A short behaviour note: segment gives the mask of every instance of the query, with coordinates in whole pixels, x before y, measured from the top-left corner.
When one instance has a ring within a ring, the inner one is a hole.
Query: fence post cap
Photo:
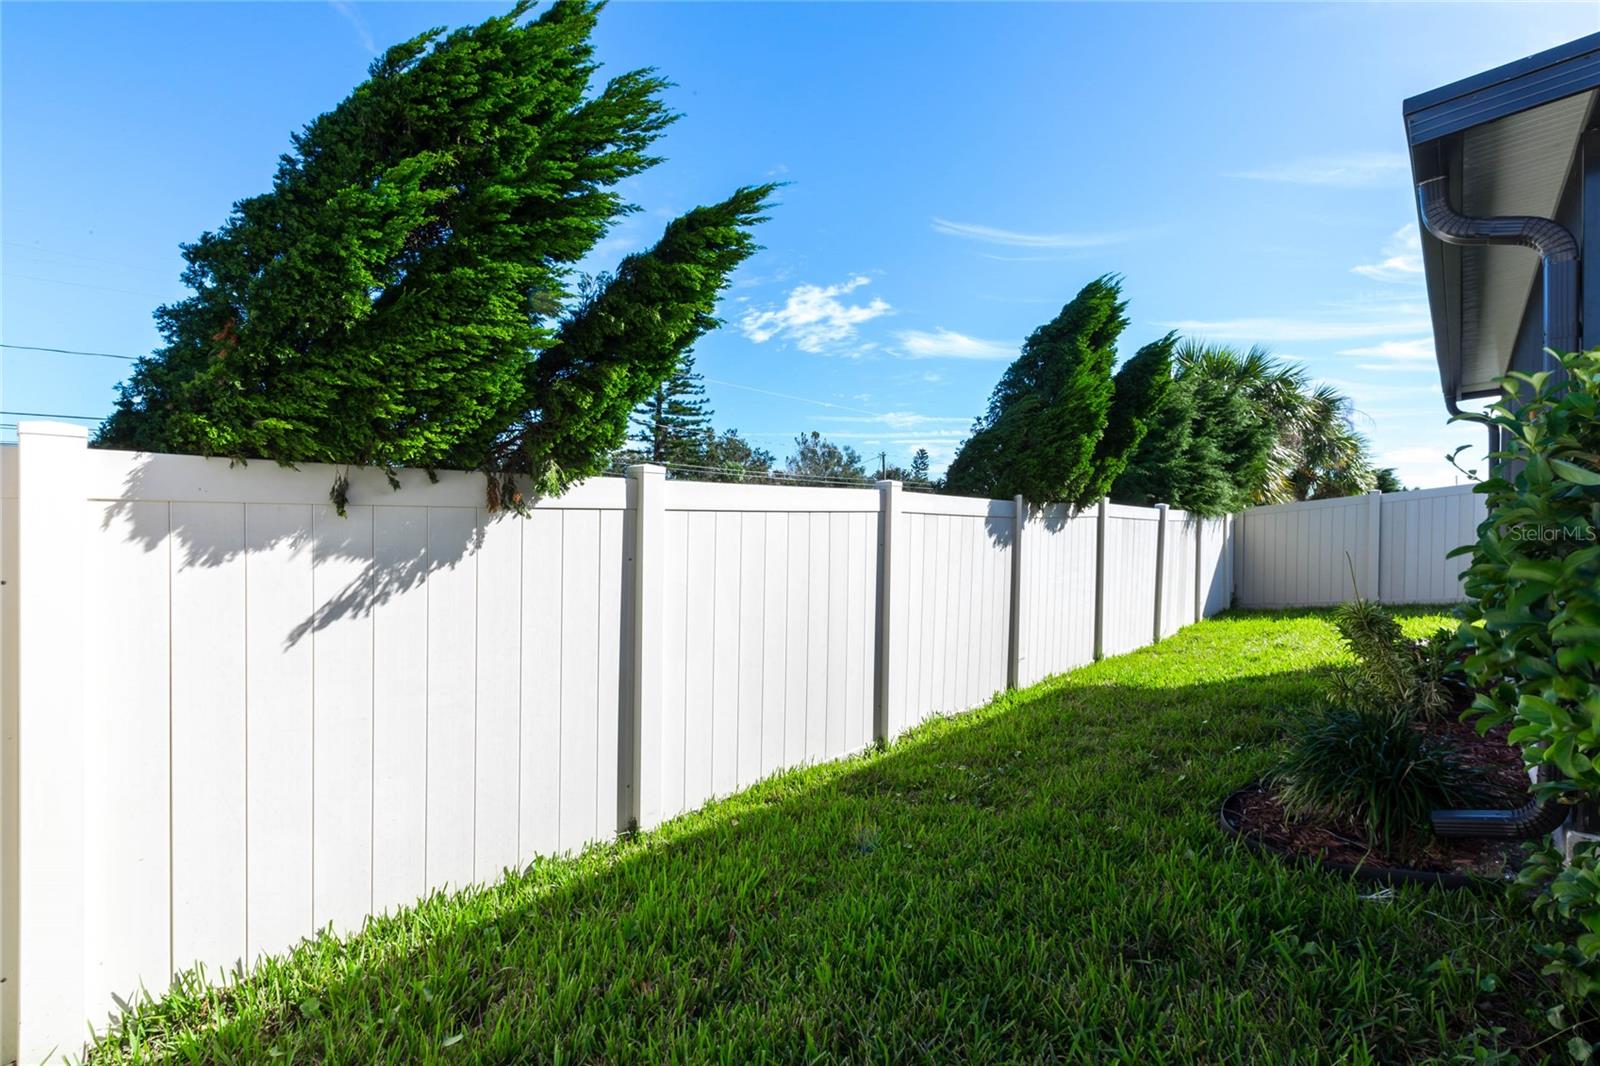
[[[1169,509],[1169,504],[1160,502],[1153,504],[1155,509],[1165,511]]]
[[[18,436],[45,436],[71,438],[87,440],[89,430],[85,426],[61,422],[43,420],[19,421],[17,428]]]
[[[626,469],[628,476],[659,476],[664,477],[666,473],[666,467],[661,464],[651,463],[629,464]]]
[[[880,489],[892,487],[900,487],[903,483],[896,479],[884,479],[874,481],[874,486]]]

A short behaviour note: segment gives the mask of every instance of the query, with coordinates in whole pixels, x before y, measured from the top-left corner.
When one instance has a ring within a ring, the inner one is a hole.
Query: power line
[[[0,271],[0,276],[37,281],[68,286],[135,295],[160,300],[167,300],[172,294],[158,294],[122,288],[33,275],[6,271]]]
[[[0,415],[8,415],[20,418],[53,418],[70,420],[100,422],[104,420],[105,416],[88,416],[26,411],[0,410]]]
[[[172,276],[169,270],[146,265],[138,265],[87,255],[59,250],[19,241],[0,241],[0,245],[33,252],[102,264],[119,268],[159,274],[168,277]]]
[[[142,357],[112,353],[34,346],[4,343],[0,343],[0,349],[6,349],[68,355],[95,357],[131,361],[136,361]]]

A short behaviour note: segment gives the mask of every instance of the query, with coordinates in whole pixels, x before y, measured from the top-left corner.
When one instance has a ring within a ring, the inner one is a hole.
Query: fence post
[[[77,1052],[84,1033],[84,796],[81,614],[86,608],[83,569],[87,505],[84,493],[87,437],[84,427],[45,422],[23,423],[18,427],[17,571],[5,576],[17,601],[17,718],[10,723],[16,755],[16,831],[6,865],[14,859],[17,918],[17,996],[18,1062],[42,1061],[47,1055]]]
[[[1158,503],[1154,505],[1158,513],[1157,521],[1158,529],[1155,570],[1154,612],[1153,623],[1153,641],[1158,642],[1163,637],[1163,606],[1165,578],[1165,562],[1168,521],[1168,504]]]
[[[901,681],[902,665],[894,654],[895,627],[901,623],[898,599],[904,595],[905,552],[898,546],[904,529],[901,519],[902,483],[894,479],[875,482],[880,493],[879,574],[877,593],[877,615],[878,635],[873,728],[874,739],[885,743],[894,736],[900,717],[892,715],[897,682]]]
[[[1096,533],[1096,543],[1093,658],[1097,661],[1104,658],[1105,577],[1105,568],[1108,498],[1102,497],[1098,503]]]
[[[1365,571],[1365,579],[1367,587],[1364,597],[1375,603],[1381,602],[1380,573],[1381,545],[1381,524],[1382,490],[1374,489],[1367,493],[1367,557]]]
[[[641,831],[655,827],[661,821],[661,792],[660,783],[662,697],[662,637],[665,564],[664,558],[666,467],[648,463],[629,466],[627,472],[633,484],[632,501],[634,513],[634,597],[632,627],[632,694],[629,725],[624,741],[630,748],[622,762],[631,769],[625,777],[631,792],[628,803],[634,825]]]
[[[1021,494],[1014,496],[1014,530],[1011,550],[1007,687],[1014,690],[1020,686],[1022,570],[1023,534],[1028,513],[1027,503]]]

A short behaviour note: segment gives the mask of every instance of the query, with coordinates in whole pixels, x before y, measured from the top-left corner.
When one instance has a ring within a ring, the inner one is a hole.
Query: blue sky
[[[594,270],[653,240],[666,219],[748,182],[790,181],[721,311],[728,324],[696,348],[718,420],[783,456],[796,433],[811,429],[902,464],[919,444],[946,463],[1021,340],[1096,274],[1123,273],[1132,322],[1124,354],[1168,330],[1244,345],[1260,342],[1348,391],[1379,456],[1413,486],[1452,483],[1443,453],[1480,435],[1445,423],[1431,352],[1399,118],[1402,98],[1600,28],[1596,4],[1347,5],[619,3],[603,13],[597,47],[610,71],[653,64],[678,83],[669,100],[685,115],[661,145],[667,161],[626,189],[640,208],[595,251]],[[233,200],[264,190],[291,132],[358,84],[376,50],[434,25],[463,25],[504,9],[497,4],[341,3],[1,4],[0,25],[0,341],[15,344],[141,355],[157,345],[151,310],[181,295],[179,244],[222,222]],[[4,350],[3,409],[103,416],[126,362]]]

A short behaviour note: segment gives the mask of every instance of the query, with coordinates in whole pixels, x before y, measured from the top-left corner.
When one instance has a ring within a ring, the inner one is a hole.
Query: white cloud
[[[1325,316],[1295,317],[1247,317],[1217,320],[1183,320],[1164,323],[1166,327],[1209,340],[1272,343],[1352,340],[1427,332],[1432,327],[1425,308],[1400,305],[1381,309],[1381,313],[1369,319],[1344,313]]]
[[[1343,349],[1337,354],[1359,357],[1377,358],[1397,362],[1431,362],[1435,356],[1435,349],[1431,337],[1422,337],[1406,340],[1387,340],[1374,345]]]
[[[375,55],[378,51],[376,43],[363,17],[348,0],[329,0],[330,4],[338,14],[346,20],[354,30],[362,46],[366,51]]]
[[[1016,355],[1016,346],[1010,342],[980,339],[939,327],[932,332],[911,330],[897,332],[895,336],[900,344],[900,352],[909,358],[1006,359]]]
[[[1423,277],[1423,266],[1419,231],[1416,223],[1410,223],[1396,231],[1382,250],[1383,259],[1376,263],[1358,265],[1352,268],[1352,272],[1372,280],[1387,282],[1414,283]]]
[[[819,422],[882,426],[892,430],[906,430],[939,427],[954,427],[950,432],[967,427],[971,420],[964,416],[933,416],[907,411],[891,411],[868,415],[816,416]]]
[[[932,228],[936,233],[998,245],[1033,248],[1093,248],[1121,242],[1127,239],[1127,234],[1113,234],[1037,233],[1009,230],[977,224],[955,222],[936,217],[932,221]]]
[[[1393,448],[1380,451],[1376,459],[1378,466],[1393,468],[1403,484],[1410,488],[1432,488],[1464,483],[1468,479],[1453,466],[1446,457],[1456,444],[1453,439],[1434,446],[1417,446]],[[1482,442],[1476,440],[1461,442],[1475,444],[1474,448],[1457,456],[1457,461],[1469,470],[1476,469],[1482,477],[1484,466]]]
[[[786,340],[803,351],[820,352],[853,338],[860,324],[891,312],[891,306],[878,296],[863,304],[849,304],[840,298],[871,282],[865,275],[856,275],[846,282],[829,286],[802,284],[791,290],[783,307],[747,311],[739,320],[740,329],[748,339],[759,344],[776,338]]]
[[[1349,188],[1359,188],[1388,185],[1409,169],[1409,161],[1402,152],[1359,152],[1340,155],[1299,158],[1246,171],[1232,173],[1227,176],[1268,182]]]

